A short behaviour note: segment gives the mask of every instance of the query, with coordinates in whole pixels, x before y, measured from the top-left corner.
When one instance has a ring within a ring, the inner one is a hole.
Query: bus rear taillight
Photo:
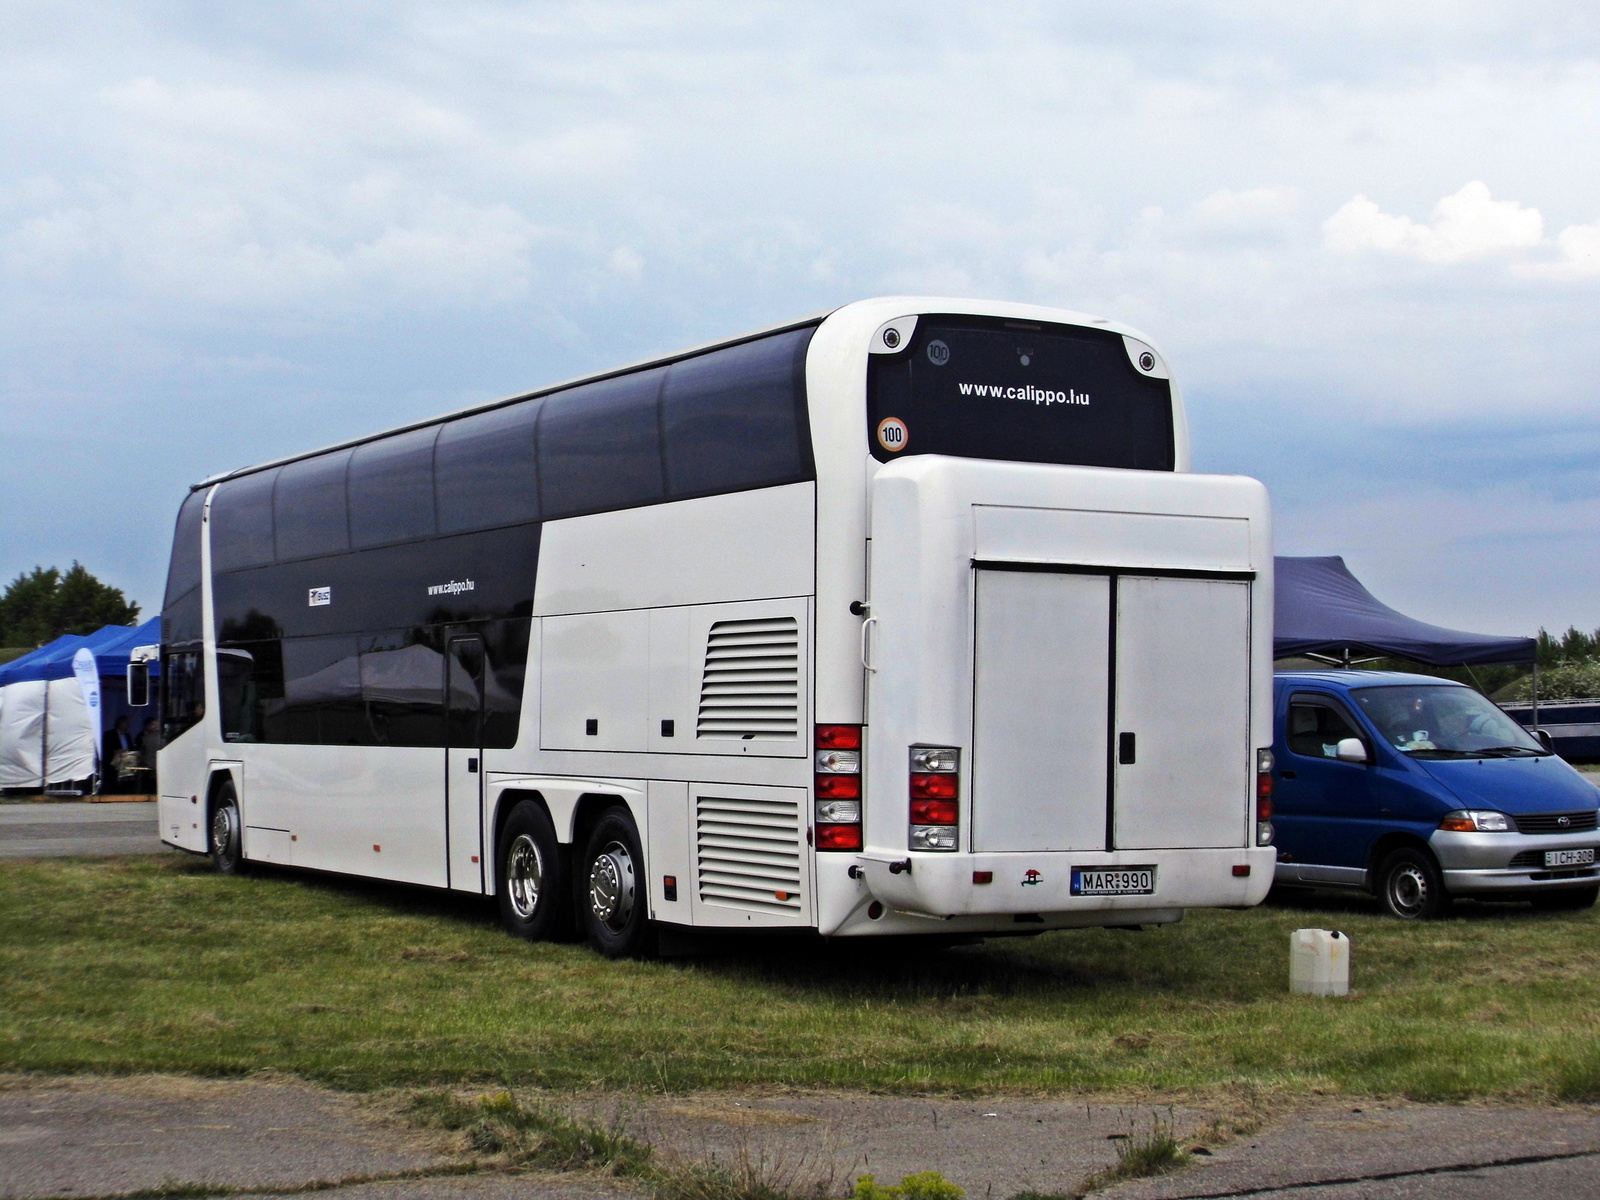
[[[1271,749],[1258,749],[1257,757],[1256,820],[1256,844],[1260,846],[1272,845],[1275,831],[1272,826],[1274,781],[1272,773],[1274,766],[1274,758]]]
[[[818,850],[855,851],[862,849],[861,806],[861,759],[862,727],[858,725],[819,725],[815,727],[814,760],[815,845]]]
[[[914,850],[937,851],[955,851],[958,847],[959,801],[959,748],[914,745],[910,750],[909,798],[910,848]]]

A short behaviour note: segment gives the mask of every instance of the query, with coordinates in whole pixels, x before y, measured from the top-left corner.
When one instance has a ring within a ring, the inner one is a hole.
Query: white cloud
[[[1530,249],[1543,243],[1544,218],[1538,209],[1525,207],[1516,201],[1495,201],[1486,183],[1474,181],[1436,203],[1428,224],[1420,224],[1408,216],[1388,214],[1364,195],[1355,196],[1324,222],[1325,244],[1336,253],[1348,255],[1375,250],[1436,263],[1453,263]]]

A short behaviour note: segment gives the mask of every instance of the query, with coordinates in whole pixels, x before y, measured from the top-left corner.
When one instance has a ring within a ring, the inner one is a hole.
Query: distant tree
[[[0,593],[0,646],[38,646],[64,634],[87,634],[106,625],[128,625],[136,623],[141,606],[128,602],[123,592],[98,580],[76,560],[65,574],[54,566],[21,573]]]

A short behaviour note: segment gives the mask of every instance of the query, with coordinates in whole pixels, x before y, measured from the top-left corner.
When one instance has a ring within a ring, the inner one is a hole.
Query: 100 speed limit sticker
[[[878,443],[884,450],[892,453],[902,451],[906,446],[909,438],[907,427],[903,421],[895,417],[886,417],[877,424],[876,435]]]

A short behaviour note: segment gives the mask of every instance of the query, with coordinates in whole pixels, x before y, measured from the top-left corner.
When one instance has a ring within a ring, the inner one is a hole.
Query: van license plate
[[[1149,895],[1155,892],[1156,866],[1133,867],[1107,869],[1071,868],[1070,893],[1075,896]]]
[[[1595,850],[1591,848],[1581,849],[1545,851],[1544,864],[1545,868],[1587,865],[1592,865],[1595,861]]]

